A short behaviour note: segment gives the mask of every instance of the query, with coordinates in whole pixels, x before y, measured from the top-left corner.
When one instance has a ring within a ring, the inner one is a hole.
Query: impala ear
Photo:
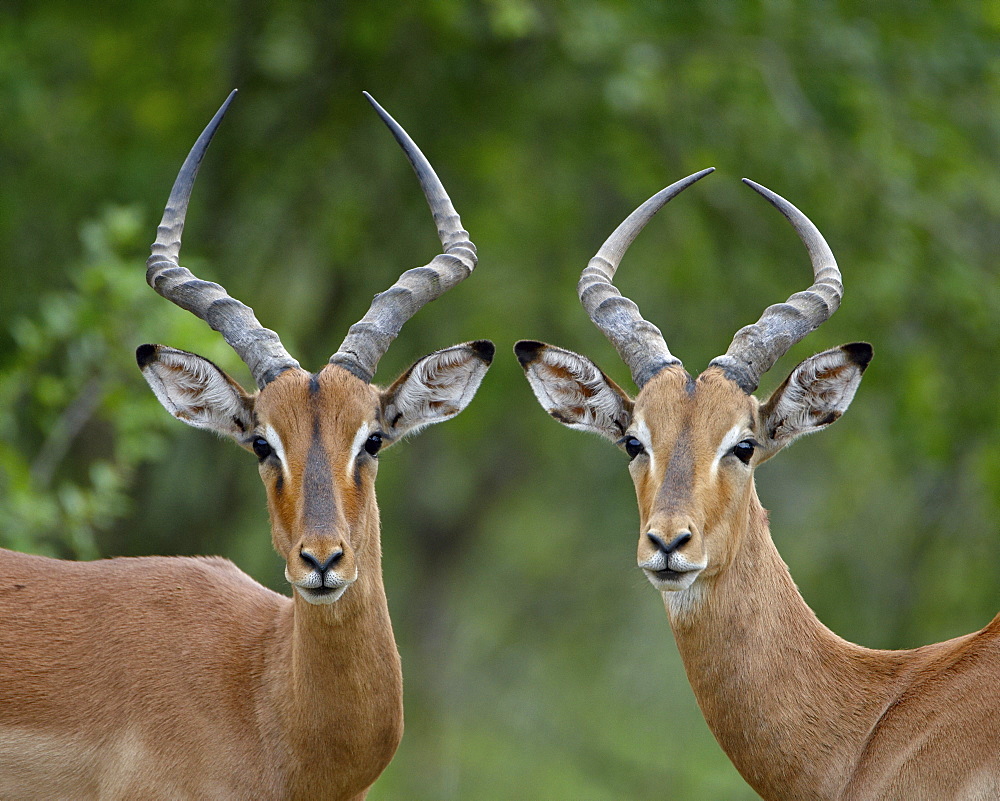
[[[812,356],[798,365],[762,407],[763,431],[765,458],[770,457],[799,437],[822,429],[839,419],[849,406],[860,383],[863,374],[874,354],[870,344],[861,342],[848,344]]]
[[[139,346],[136,352],[137,362],[147,382],[162,405],[175,417],[195,427],[209,429],[219,434],[237,438],[253,428],[253,397],[247,394],[240,385],[209,360],[192,353],[159,345],[147,345]]]
[[[382,414],[388,429],[386,433],[393,439],[415,432],[428,425],[440,422],[455,416],[467,406],[474,396],[493,359],[495,348],[492,342],[479,340],[437,351],[417,361],[381,394]]]
[[[590,360],[576,353],[536,341],[519,341],[513,349],[542,408],[558,421],[571,428],[596,433],[616,442],[625,432],[631,421],[633,401],[616,383],[609,378]]]

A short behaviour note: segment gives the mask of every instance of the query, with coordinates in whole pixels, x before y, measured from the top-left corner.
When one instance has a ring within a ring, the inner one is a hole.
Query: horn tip
[[[744,177],[742,180],[743,183],[766,197],[774,195],[775,193],[751,179]]]
[[[813,227],[803,213],[789,201],[780,195],[764,186],[748,178],[742,178],[742,182],[762,196],[786,217],[798,230],[801,223],[806,223],[808,227]]]
[[[213,123],[217,126],[236,97],[238,93],[238,89],[234,88],[227,97],[220,107],[212,121],[208,127],[212,128]]]
[[[684,189],[712,173],[717,169],[714,167],[708,167],[692,174],[684,178],[672,185],[672,188],[677,188],[677,191]]]
[[[742,182],[762,196],[787,217],[797,211],[791,203],[780,195],[764,186],[748,178],[743,178]]]
[[[362,93],[365,98],[381,117],[385,120],[389,115],[385,110],[368,91],[363,91]]]

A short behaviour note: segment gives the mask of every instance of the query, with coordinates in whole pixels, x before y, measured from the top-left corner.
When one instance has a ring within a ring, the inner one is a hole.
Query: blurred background
[[[190,145],[232,87],[241,91],[209,153],[188,216],[183,261],[249,304],[306,368],[319,369],[378,292],[441,249],[410,165],[362,97],[367,89],[404,125],[435,166],[480,251],[480,266],[471,278],[414,317],[382,361],[376,381],[387,383],[421,354],[467,339],[492,338],[499,354],[469,410],[384,454],[378,483],[387,588],[406,678],[406,732],[401,748],[369,799],[574,799],[754,799],[703,723],[679,662],[660,599],[636,568],[637,514],[625,456],[604,441],[562,428],[541,412],[510,350],[518,338],[537,338],[588,354],[625,387],[629,372],[576,302],[575,280],[602,241],[634,207],[668,183],[708,165],[718,169],[655,217],[624,260],[617,280],[695,374],[727,347],[734,331],[811,281],[806,252],[782,217],[738,180],[749,175],[790,199],[818,224],[838,256],[847,284],[843,308],[764,377],[762,397],[811,352],[864,338],[877,354],[850,412],[833,428],[794,447],[758,472],[758,488],[778,546],[807,600],[834,632],[870,647],[910,647],[979,629],[1000,609],[1000,413],[995,366],[1000,342],[1000,103],[1000,2],[645,2],[522,0],[315,3],[298,0],[133,3],[6,0],[0,14],[0,545],[81,560],[123,554],[224,554],[264,584],[286,593],[252,454],[172,420],[151,395],[133,362],[136,345],[157,341],[204,354],[249,385],[247,370],[214,332],[146,287],[143,264],[173,178]]]

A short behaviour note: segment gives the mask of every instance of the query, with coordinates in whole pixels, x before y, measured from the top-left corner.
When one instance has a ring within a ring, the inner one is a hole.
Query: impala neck
[[[350,797],[372,784],[392,758],[402,733],[402,681],[400,661],[393,635],[382,578],[377,512],[363,546],[356,550],[359,578],[339,600],[331,605],[312,605],[295,593],[286,622],[292,634],[279,661],[288,674],[287,693],[280,700],[283,727],[298,765],[293,767],[293,797]]]
[[[744,541],[727,569],[678,593],[664,593],[666,607],[686,672],[709,727],[743,777],[765,798],[835,798],[848,779],[870,731],[891,700],[906,652],[871,651],[844,641],[823,626],[801,596],[770,537],[767,516],[753,492],[749,506]]]

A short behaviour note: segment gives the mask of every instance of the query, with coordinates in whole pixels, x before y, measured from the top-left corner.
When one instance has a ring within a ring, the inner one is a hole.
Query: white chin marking
[[[692,585],[700,573],[700,570],[691,570],[676,574],[675,578],[666,579],[652,571],[644,569],[644,573],[652,585],[660,592],[674,592],[687,589]]]
[[[317,605],[327,605],[337,602],[344,594],[350,585],[346,584],[322,593],[312,590],[294,585],[296,590],[303,599],[312,604]]]

